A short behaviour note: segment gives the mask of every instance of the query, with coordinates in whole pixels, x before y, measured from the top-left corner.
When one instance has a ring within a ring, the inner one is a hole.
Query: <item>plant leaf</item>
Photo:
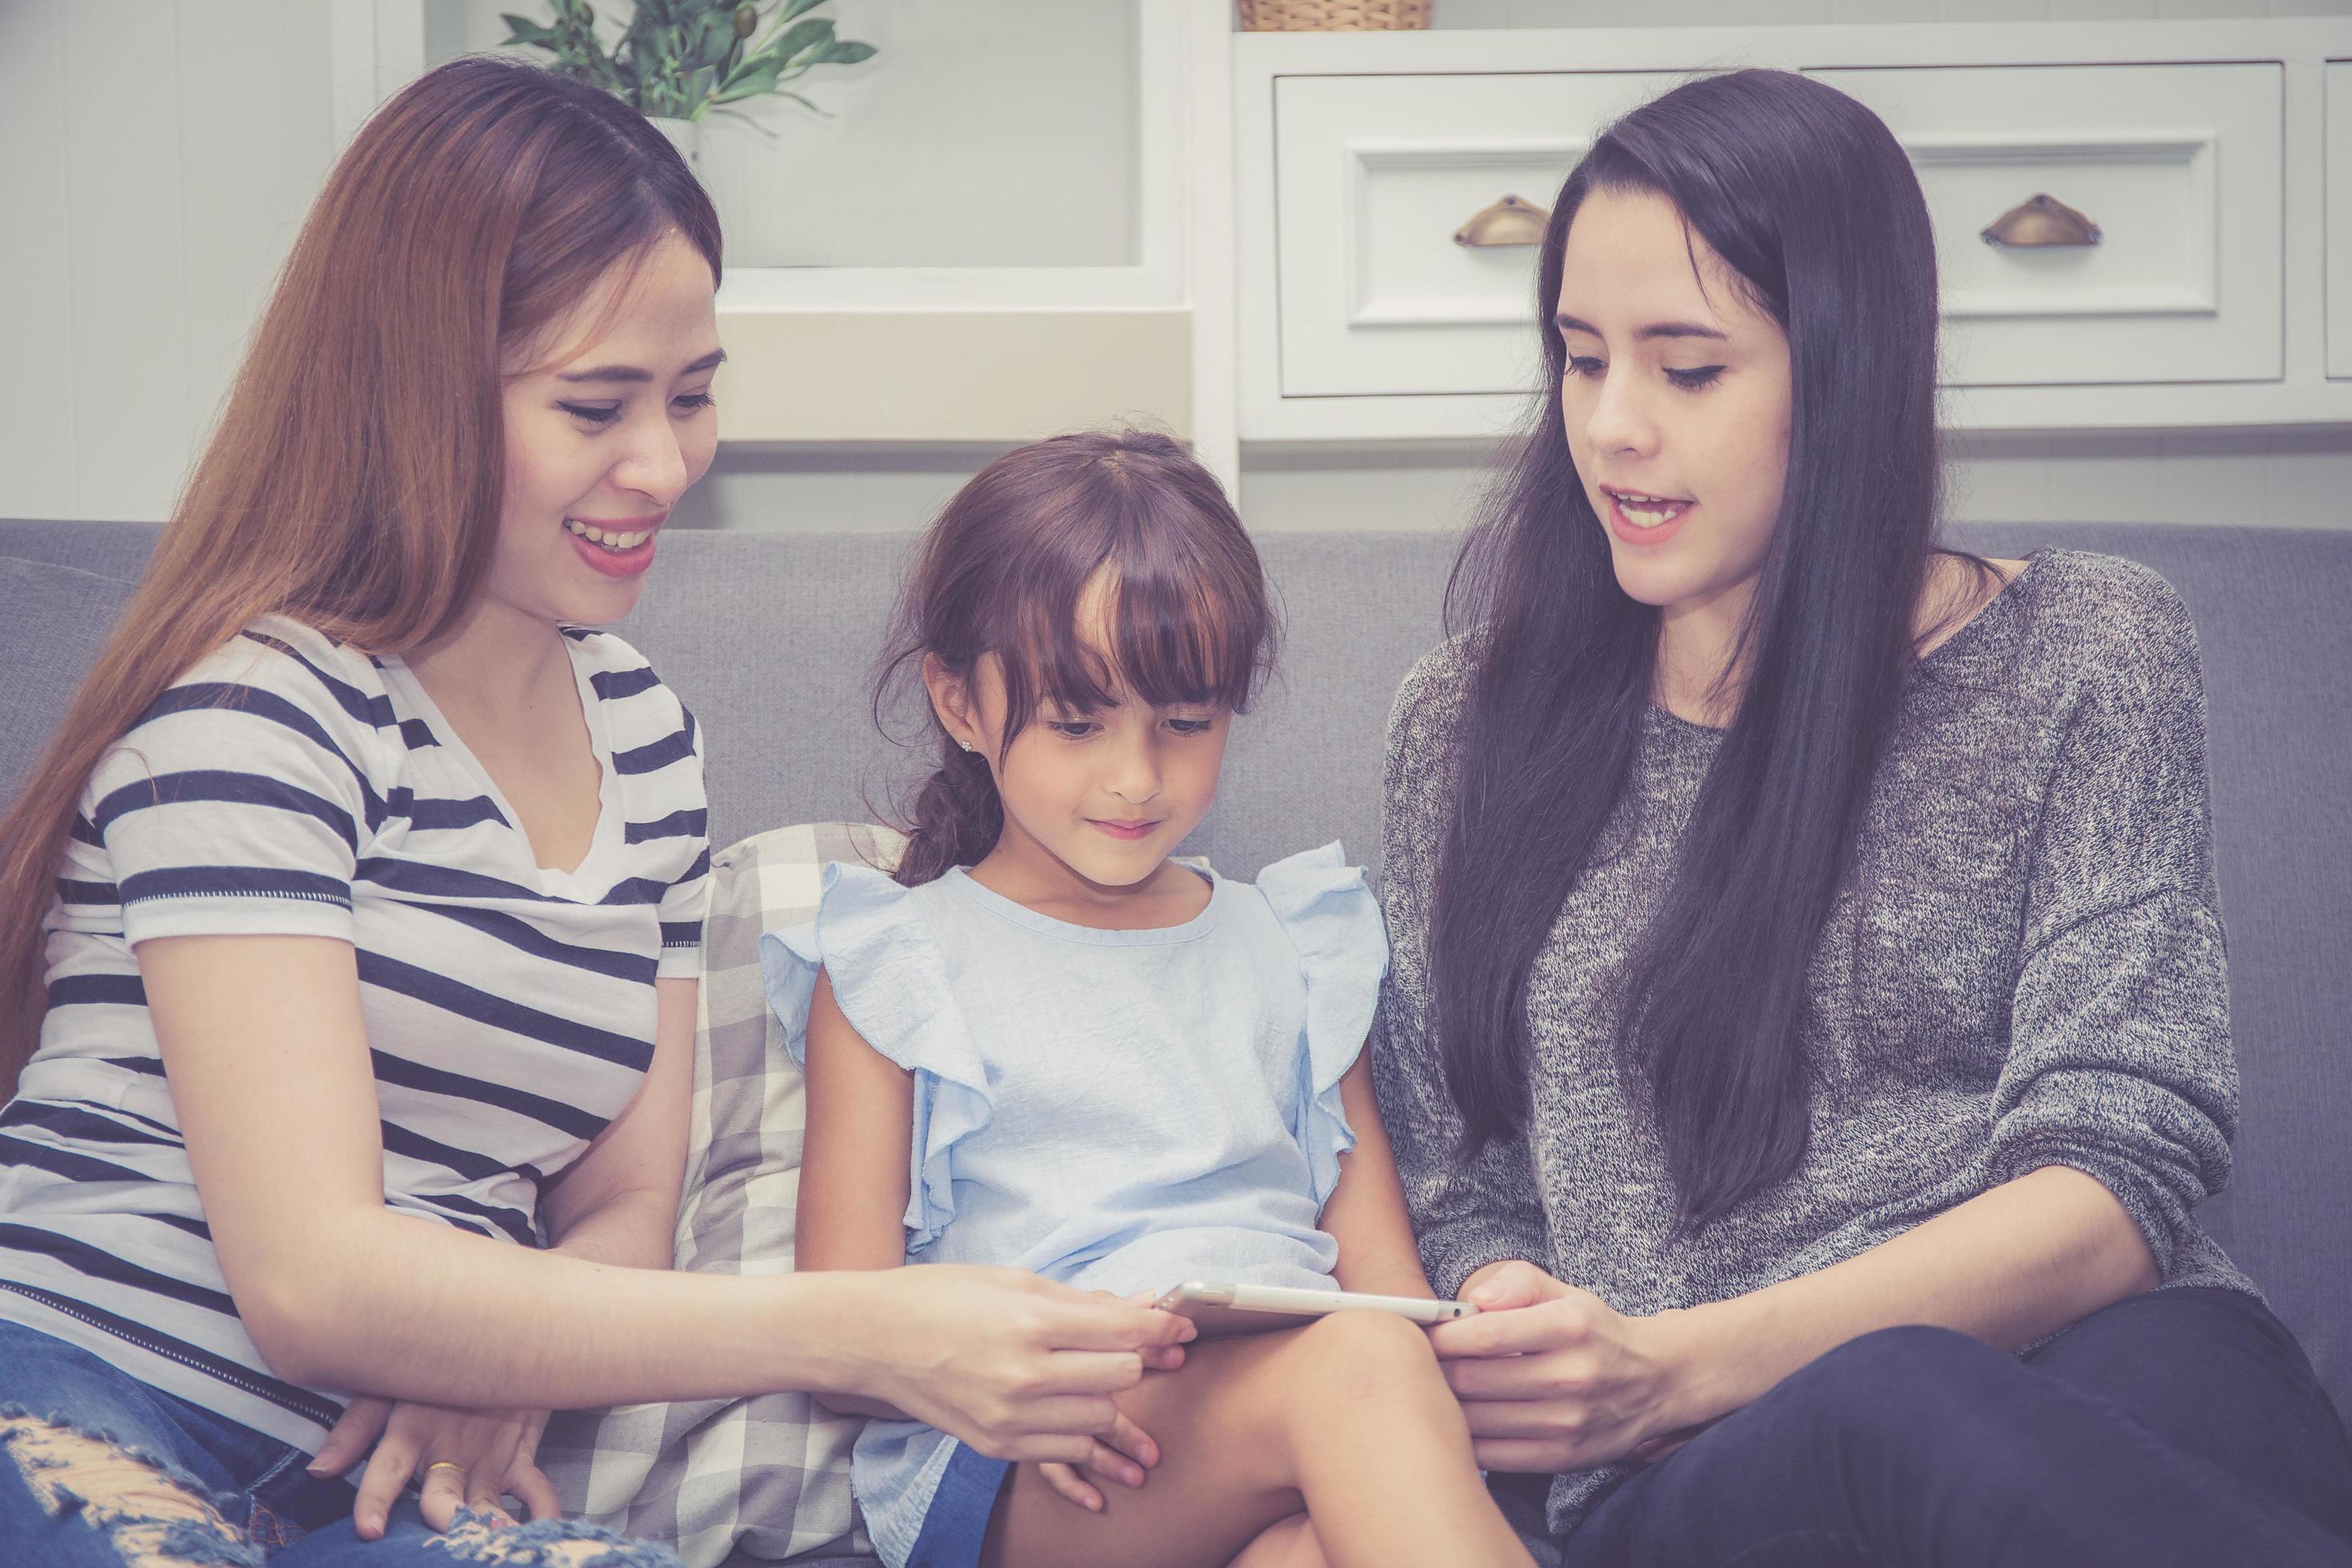
[[[860,63],[875,56],[877,52],[876,46],[866,42],[844,40],[830,44],[819,53],[812,63],[845,65]]]
[[[710,98],[712,105],[722,105],[761,95],[775,90],[778,77],[782,69],[782,61],[769,60],[751,68],[740,70]]]
[[[771,42],[787,26],[805,13],[826,2],[826,0],[785,0],[784,4],[769,18],[770,32],[768,37]]]
[[[740,45],[732,30],[731,13],[724,12],[706,19],[694,58],[698,66],[715,70],[722,68]]]
[[[788,62],[803,52],[832,43],[836,25],[831,18],[809,18],[794,25],[779,37],[767,51]]]
[[[516,15],[501,13],[499,19],[509,27],[509,37],[503,40],[500,47],[522,45],[551,48],[554,33],[551,28]]]

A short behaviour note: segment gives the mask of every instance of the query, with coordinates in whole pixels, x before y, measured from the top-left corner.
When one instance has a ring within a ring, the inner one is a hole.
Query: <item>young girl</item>
[[[1381,921],[1362,878],[1333,845],[1276,863],[1251,887],[1169,858],[1211,806],[1233,715],[1244,709],[1269,661],[1273,621],[1255,552],[1213,479],[1165,437],[1119,432],[1064,437],[1014,451],[977,476],[934,524],[912,588],[894,673],[919,667],[942,745],[897,873],[830,866],[817,921],[764,943],[770,994],[808,1071],[808,1115],[797,1242],[803,1271],[961,1262],[1007,1265],[1076,1288],[1126,1297],[1201,1279],[1428,1296],[1361,1055],[1387,954]],[[1071,1468],[1007,1464],[869,1401],[833,1402],[876,1416],[857,1445],[852,1479],[887,1563],[1525,1563],[1528,1558],[1481,1485],[1463,1417],[1420,1329],[1394,1317],[1349,1311],[1292,1331],[1194,1345],[1188,1366],[1134,1386],[1086,1468],[1139,1489],[1109,1503]]]

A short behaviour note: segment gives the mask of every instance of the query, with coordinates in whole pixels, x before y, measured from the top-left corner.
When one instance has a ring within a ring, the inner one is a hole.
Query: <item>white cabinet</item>
[[[1454,237],[1476,214],[1507,198],[1547,209],[1566,175],[1607,122],[1675,84],[1675,76],[1643,73],[1536,73],[1399,77],[1287,77],[1276,84],[1282,389],[1286,396],[1521,393],[1532,388],[1540,353],[1534,332],[1536,244],[1465,245]]]
[[[1886,122],[1913,159],[1936,229],[1944,327],[1944,380],[1951,386],[2276,380],[2282,374],[2282,70],[2277,64],[1832,69],[1811,73],[1867,104]],[[1984,231],[2013,208],[2046,195],[2095,225],[2094,242],[2007,247],[1987,241]]]
[[[1244,441],[1481,439],[1525,426],[1539,358],[1531,246],[1470,247],[1454,239],[1472,215],[1507,196],[1549,208],[1565,174],[1607,121],[1695,74],[1753,66],[1802,71],[1869,104],[1911,154],[1936,227],[1944,327],[1942,420],[1952,428],[2033,430],[2291,426],[2352,421],[2352,17],[2156,22],[1460,30],[1379,35],[1242,34],[1234,51],[1237,424]],[[1984,231],[2038,196],[2074,209],[2097,231],[2095,242],[2027,247],[1988,244]]]

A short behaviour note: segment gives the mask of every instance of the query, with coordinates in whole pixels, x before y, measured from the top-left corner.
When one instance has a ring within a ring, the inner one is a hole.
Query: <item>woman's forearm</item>
[[[248,1328],[274,1370],[296,1384],[442,1404],[559,1409],[844,1386],[866,1314],[858,1304],[871,1289],[867,1276],[725,1277],[625,1267],[498,1242],[382,1211],[352,1215],[298,1274],[235,1289]]]
[[[1785,1377],[1832,1349],[1880,1328],[1923,1323],[1958,1330],[2005,1349],[2017,1350],[2158,1282],[2153,1258],[2135,1222],[2104,1184],[2072,1168],[2046,1167],[2000,1185],[1844,1262],[1739,1297],[1661,1316],[1655,1321],[1686,1373],[1678,1406],[1685,1426],[1705,1422],[1750,1403]]]

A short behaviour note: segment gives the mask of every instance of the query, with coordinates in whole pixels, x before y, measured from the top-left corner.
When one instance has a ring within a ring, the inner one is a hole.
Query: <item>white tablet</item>
[[[1342,1310],[1373,1310],[1401,1316],[1420,1324],[1430,1325],[1475,1315],[1479,1308],[1461,1302],[1290,1288],[1192,1280],[1161,1294],[1154,1305],[1195,1320],[1202,1337],[1217,1337],[1296,1328],[1313,1318]]]

